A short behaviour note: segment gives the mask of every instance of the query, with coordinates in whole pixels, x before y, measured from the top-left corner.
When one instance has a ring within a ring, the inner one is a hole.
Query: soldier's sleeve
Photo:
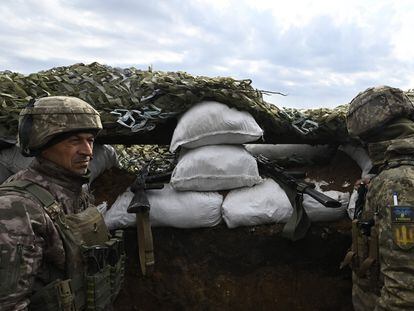
[[[384,285],[381,291],[381,295],[376,310],[414,310],[414,190],[414,167],[388,170],[380,179],[379,182],[380,186],[374,189],[373,195],[379,211],[379,258],[381,270],[384,280]]]
[[[21,196],[13,195],[4,195],[0,197],[0,303],[0,310],[26,310],[29,303],[29,298],[35,276],[39,269],[42,259],[42,252],[44,239],[35,234],[33,227],[40,224],[33,223],[27,209],[28,207],[35,209],[36,205],[32,200],[25,200]]]

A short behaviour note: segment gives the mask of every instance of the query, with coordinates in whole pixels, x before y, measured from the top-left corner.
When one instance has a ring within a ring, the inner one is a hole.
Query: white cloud
[[[298,107],[334,106],[347,102],[358,92],[370,86],[381,84],[387,84],[406,89],[414,87],[414,71],[412,30],[414,26],[414,2],[406,0],[397,1],[385,0],[312,1],[308,0],[254,0],[198,0],[192,1],[102,0],[5,0],[0,3],[0,28],[0,70],[7,69],[27,73],[79,62],[87,63],[96,61],[114,66],[134,66],[145,69],[150,65],[159,70],[185,70],[196,75],[229,76],[237,78],[251,78],[255,88],[290,93],[288,97],[275,96],[270,99],[277,104]]]

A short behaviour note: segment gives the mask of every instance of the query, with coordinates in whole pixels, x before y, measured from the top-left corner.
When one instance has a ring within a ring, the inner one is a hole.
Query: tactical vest
[[[352,222],[352,245],[341,264],[341,268],[349,264],[357,277],[365,280],[371,290],[378,295],[383,284],[381,277],[379,261],[378,260],[379,256],[378,233],[378,223],[375,217],[369,220],[355,219]]]
[[[44,310],[62,310],[66,311],[85,310],[104,310],[112,304],[119,292],[123,283],[125,256],[122,231],[119,230],[111,237],[101,215],[94,205],[79,213],[66,215],[51,193],[44,188],[30,181],[24,180],[18,180],[9,183],[0,185],[0,191],[11,191],[29,194],[38,200],[55,225],[60,235],[64,245],[66,258],[65,271],[58,274],[46,286],[35,292],[30,298],[29,310],[37,311]]]
[[[365,284],[370,287],[372,292],[379,296],[381,288],[383,285],[383,277],[380,271],[379,252],[379,232],[377,214],[371,211],[362,213],[362,216],[352,221],[352,244],[351,248],[347,253],[340,267],[350,265],[353,271],[359,279],[365,280]],[[380,171],[405,165],[414,166],[414,160],[396,160],[386,162],[380,169]]]

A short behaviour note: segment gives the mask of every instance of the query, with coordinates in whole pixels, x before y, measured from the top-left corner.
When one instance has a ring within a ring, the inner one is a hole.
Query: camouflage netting
[[[165,145],[164,146],[156,145],[135,145],[127,147],[123,145],[113,145],[117,152],[120,167],[132,173],[136,173],[142,169],[147,164],[151,162],[149,169],[150,174],[156,174],[170,172],[174,169],[177,161],[177,154],[173,154],[169,152],[169,147]]]
[[[104,128],[99,137],[99,142],[115,144],[169,144],[176,122],[176,118],[194,104],[206,99],[212,99],[251,113],[265,132],[264,140],[268,143],[323,143],[342,142],[348,140],[345,122],[346,105],[333,109],[316,109],[310,110],[280,109],[265,102],[260,91],[253,88],[250,80],[239,80],[223,77],[212,78],[199,76],[195,77],[183,72],[144,71],[133,68],[114,68],[96,63],[87,65],[77,64],[66,67],[59,67],[27,75],[6,71],[0,73],[0,139],[6,141],[15,137],[19,110],[32,98],[53,95],[65,95],[78,97],[88,102],[101,112]],[[123,124],[117,122],[121,118]],[[141,131],[155,128],[151,131]]]
[[[405,93],[412,102],[414,102],[414,89],[409,89],[409,90],[405,92]]]

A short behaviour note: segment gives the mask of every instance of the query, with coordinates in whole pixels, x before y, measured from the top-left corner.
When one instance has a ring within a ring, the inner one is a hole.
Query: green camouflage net
[[[251,80],[237,80],[226,77],[211,78],[191,75],[184,72],[175,72],[145,71],[132,68],[114,68],[96,63],[87,65],[77,64],[66,67],[58,67],[28,75],[24,75],[8,71],[0,72],[0,136],[3,140],[12,138],[16,135],[19,110],[26,105],[30,98],[58,95],[63,95],[79,97],[94,106],[101,114],[104,128],[99,137],[102,143],[136,144],[142,142],[134,131],[139,132],[141,126],[146,125],[143,129],[149,130],[161,126],[168,120],[174,119],[193,105],[203,100],[214,100],[250,113],[264,130],[265,143],[317,143],[342,142],[348,139],[343,112],[346,106],[341,106],[335,109],[316,109],[312,110],[280,109],[265,102],[262,97],[262,93],[251,86]],[[172,132],[161,140],[163,144],[169,144]],[[147,111],[143,120],[137,117],[140,111]],[[128,110],[136,110],[132,114]]]
[[[315,137],[315,135],[323,135],[327,137],[336,133],[342,136],[338,137],[338,141],[345,140],[347,131],[345,122],[348,109],[348,105],[342,105],[337,107],[334,109],[323,108],[313,109],[304,109],[284,108],[283,111],[296,131],[300,132],[301,134]]]
[[[118,159],[120,167],[132,173],[138,173],[145,165],[151,161],[151,166],[149,167],[149,171],[152,175],[161,173],[170,172],[174,169],[177,161],[177,156],[169,152],[169,146],[151,145],[135,145],[128,147],[121,145],[113,145],[118,155]]]
[[[414,103],[414,89],[410,89],[406,92],[405,93],[412,102]]]

